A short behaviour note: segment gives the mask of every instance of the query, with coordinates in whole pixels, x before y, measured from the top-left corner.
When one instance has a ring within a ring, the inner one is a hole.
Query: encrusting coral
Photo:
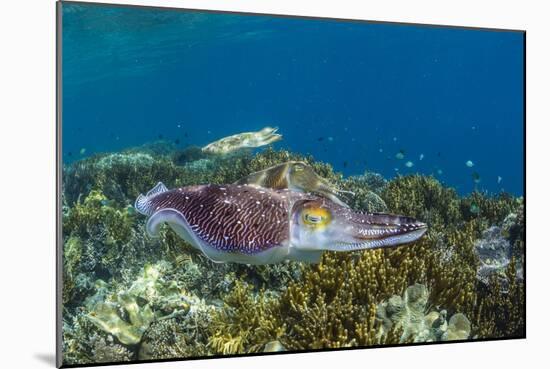
[[[523,199],[504,194],[493,196],[478,191],[463,198],[433,177],[417,175],[399,176],[389,181],[373,173],[344,178],[329,165],[305,156],[269,148],[257,154],[246,152],[227,157],[208,157],[195,148],[179,151],[162,143],[113,154],[100,154],[68,165],[64,168],[63,251],[63,347],[65,362],[71,364],[278,351],[501,337],[519,337],[525,334],[524,273],[525,227]],[[343,253],[325,252],[320,264],[312,265],[295,262],[257,266],[213,263],[192,248],[167,227],[163,227],[158,239],[149,238],[144,229],[144,219],[136,215],[133,205],[136,196],[161,180],[170,187],[207,183],[232,183],[247,175],[291,160],[306,162],[320,176],[338,188],[353,192],[346,200],[351,208],[371,212],[383,211],[414,217],[429,224],[427,235],[413,244],[396,248]],[[507,261],[481,281],[478,272],[488,260],[479,245],[506,245]]]
[[[150,265],[145,267],[143,274],[127,289],[116,292],[104,297],[105,292],[100,288],[105,286],[105,282],[98,280],[98,293],[85,301],[88,312],[88,318],[100,329],[114,336],[122,343],[126,345],[133,345],[139,343],[144,332],[155,319],[164,318],[180,313],[184,314],[188,312],[190,308],[185,296],[175,283],[163,281],[161,277],[161,272],[163,265]]]
[[[93,346],[92,350],[92,354],[95,361],[99,363],[109,363],[125,361],[130,361],[133,356],[132,352],[123,346],[118,344],[113,343],[112,337],[105,338],[98,336],[93,336],[90,340]]]
[[[447,321],[447,311],[445,310],[428,312],[427,306],[429,295],[428,289],[423,284],[415,284],[407,288],[404,292],[403,297],[396,295],[378,305],[377,310],[377,318],[382,322],[378,334],[379,339],[386,336],[394,326],[402,330],[402,333],[399,339],[399,343],[412,342],[425,342],[459,340],[463,340],[469,338],[471,328],[470,323],[464,314],[458,313],[454,315]]]

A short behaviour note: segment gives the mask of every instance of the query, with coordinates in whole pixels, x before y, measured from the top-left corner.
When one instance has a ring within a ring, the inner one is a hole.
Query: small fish
[[[406,167],[409,168],[413,167],[414,165],[415,164],[411,161],[407,161],[405,164]]]
[[[81,148],[79,152],[81,154],[79,155],[84,155],[86,151],[86,148]]]
[[[475,215],[479,214],[480,210],[479,206],[477,204],[473,203],[472,203],[470,207],[470,209],[469,209],[472,214],[477,214]]]
[[[474,164],[471,160],[467,160],[469,161],[466,161],[465,165],[470,168],[474,166]]]
[[[405,155],[404,150],[400,150],[395,156],[396,159],[400,160],[404,159]]]
[[[499,176],[497,178],[497,184],[500,184],[502,180],[502,178],[503,177]]]
[[[324,139],[324,137],[319,137],[317,140],[317,141],[322,142]]]
[[[424,155],[422,152],[419,157],[419,160],[422,161],[424,157]]]
[[[137,213],[136,209],[133,206],[129,205],[128,205],[126,209],[129,216],[130,215],[136,215]]]
[[[393,137],[393,141],[396,142],[397,141],[397,137]]]
[[[476,184],[480,182],[481,180],[479,173],[475,172],[472,175],[473,180]]]
[[[334,141],[334,138],[331,136],[330,136],[326,139],[330,142]]]
[[[437,172],[438,175],[442,175],[443,173],[444,172],[440,169],[438,169]]]
[[[383,149],[381,148],[380,147],[378,151],[381,153],[383,152]]]

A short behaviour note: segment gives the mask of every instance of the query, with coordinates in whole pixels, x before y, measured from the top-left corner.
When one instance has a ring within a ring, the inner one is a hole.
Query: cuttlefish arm
[[[391,247],[412,243],[422,237],[427,230],[427,225],[410,217],[388,214],[357,212],[321,198],[297,202],[293,207],[291,222],[291,243],[299,245],[302,249],[308,250],[350,251]]]
[[[134,207],[141,213],[149,217],[146,228],[151,237],[158,235],[161,225],[166,223],[181,237],[214,261],[253,264],[271,264],[287,259],[309,262],[318,262],[323,251],[350,251],[386,247],[393,247],[415,241],[423,235],[427,228],[425,224],[408,217],[380,214],[363,214],[337,204],[326,198],[286,189],[277,191],[255,186],[241,185],[207,185],[186,187],[170,190],[160,183],[146,195],[139,195]]]

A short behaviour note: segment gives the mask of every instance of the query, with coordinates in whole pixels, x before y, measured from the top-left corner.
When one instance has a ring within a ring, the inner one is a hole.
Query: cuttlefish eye
[[[330,211],[326,208],[315,206],[317,207],[305,207],[302,211],[302,215],[301,213],[303,223],[308,226],[316,228],[323,227],[329,224],[331,220],[331,215]]]

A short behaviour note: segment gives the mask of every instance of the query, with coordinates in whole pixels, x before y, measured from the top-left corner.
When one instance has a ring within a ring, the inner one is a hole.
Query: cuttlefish
[[[311,166],[302,161],[289,161],[284,163],[273,166],[264,170],[252,173],[238,181],[234,184],[244,184],[255,185],[275,189],[288,189],[303,192],[312,192],[328,198],[339,205],[349,207],[338,197],[345,193],[354,195],[349,191],[340,190],[331,185],[328,181],[316,174]]]
[[[158,236],[162,224],[167,223],[178,235],[215,262],[232,262],[250,264],[266,264],[277,263],[287,259],[314,263],[319,262],[323,251],[348,251],[392,247],[412,242],[420,238],[427,231],[427,225],[412,218],[397,215],[360,213],[339,205],[329,199],[312,194],[285,189],[279,190],[269,189],[253,185],[200,185],[168,189],[160,182],[145,195],[140,195],[135,202],[136,210],[147,216],[146,231],[151,236]]]
[[[253,132],[246,132],[237,134],[222,138],[207,145],[202,148],[203,152],[211,154],[223,155],[231,153],[242,149],[259,147],[273,143],[282,139],[282,135],[275,133],[278,129],[276,126],[275,128],[269,127],[265,127],[259,131]]]

